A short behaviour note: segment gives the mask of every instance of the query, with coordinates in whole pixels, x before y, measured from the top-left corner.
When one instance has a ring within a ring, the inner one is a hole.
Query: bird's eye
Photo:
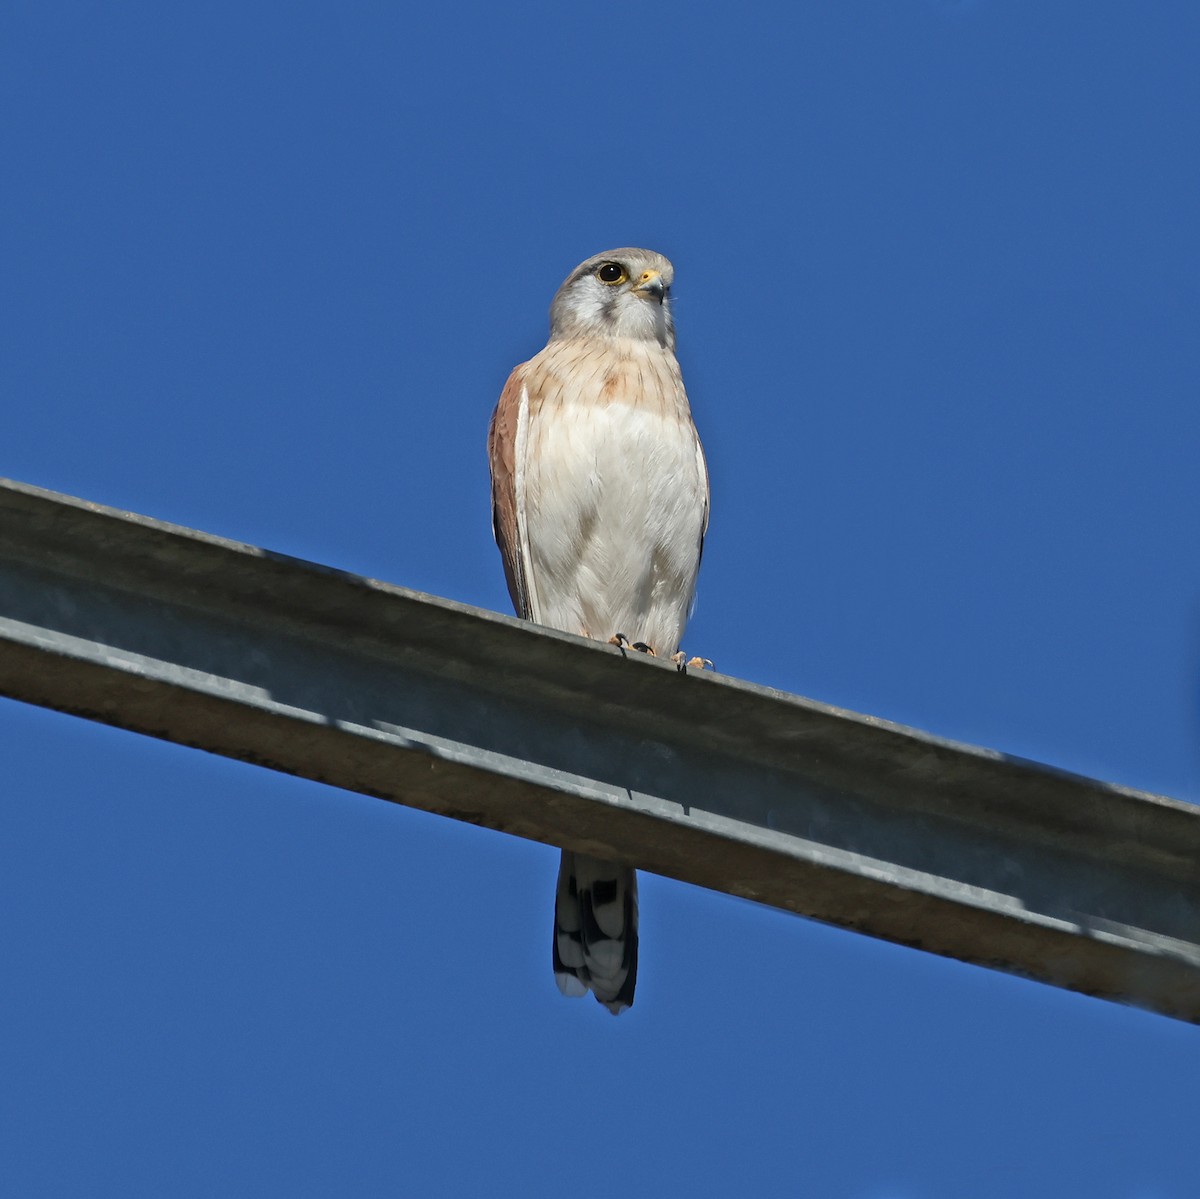
[[[600,266],[596,272],[596,277],[605,284],[615,285],[625,282],[627,278],[624,268],[619,263],[609,262]]]

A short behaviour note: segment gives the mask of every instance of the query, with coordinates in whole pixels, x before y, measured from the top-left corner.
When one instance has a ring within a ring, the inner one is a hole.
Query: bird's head
[[[670,305],[670,289],[673,279],[673,266],[669,260],[656,252],[635,248],[623,248],[604,252],[586,260],[572,272],[560,287],[551,306],[551,338],[604,337],[655,340],[669,349],[674,349],[675,337]]]

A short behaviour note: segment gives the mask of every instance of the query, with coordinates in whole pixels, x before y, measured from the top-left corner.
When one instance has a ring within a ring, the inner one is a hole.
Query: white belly
[[[706,507],[707,483],[696,437],[680,387],[679,400],[684,407],[641,404],[549,404],[530,414],[524,466],[524,528],[528,541],[532,619],[552,627],[605,640],[618,632],[651,645],[661,657],[676,652],[693,599]]]

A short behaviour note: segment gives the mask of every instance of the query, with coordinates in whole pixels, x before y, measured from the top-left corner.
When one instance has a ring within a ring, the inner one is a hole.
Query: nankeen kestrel
[[[519,616],[546,626],[675,658],[694,595],[709,507],[707,469],[674,352],[675,336],[670,304],[673,266],[665,257],[645,249],[625,248],[601,253],[578,266],[560,287],[550,308],[550,340],[542,351],[513,370],[496,406],[489,432],[494,528],[514,606]],[[614,1015],[632,1004],[637,970],[637,900],[635,872],[628,866],[564,850],[556,892],[553,962],[558,987],[566,995],[581,996],[589,989]]]

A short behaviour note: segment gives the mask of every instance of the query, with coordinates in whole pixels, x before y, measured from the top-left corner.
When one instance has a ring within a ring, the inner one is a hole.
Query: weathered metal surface
[[[713,674],[678,675],[671,666],[490,613],[22,485],[0,482],[0,694],[531,838],[627,860],[640,867],[912,946],[1200,1023],[1200,812],[1188,804],[1118,788]]]

